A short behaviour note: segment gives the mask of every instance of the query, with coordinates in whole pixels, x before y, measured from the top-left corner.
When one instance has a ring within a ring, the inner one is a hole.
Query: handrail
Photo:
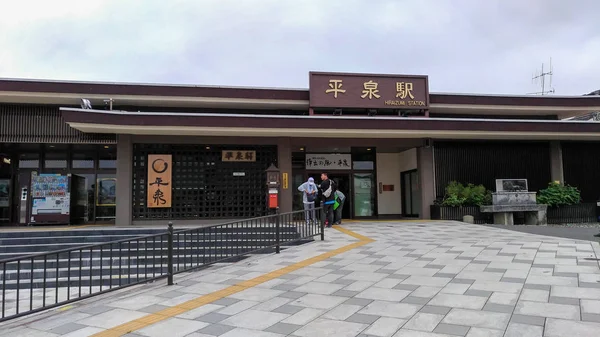
[[[224,262],[269,249],[279,253],[281,246],[313,238],[319,234],[324,241],[324,224],[321,220],[321,208],[316,208],[312,214],[316,217],[309,221],[307,210],[281,213],[201,227],[174,230],[171,222],[165,232],[33,254],[0,260],[1,293],[2,299],[0,322],[45,310],[126,287],[167,278],[167,284],[172,286],[174,275],[204,267],[219,262]],[[34,298],[34,289],[42,295],[41,300]]]

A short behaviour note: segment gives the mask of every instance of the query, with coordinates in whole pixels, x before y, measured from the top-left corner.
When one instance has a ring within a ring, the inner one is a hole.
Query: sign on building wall
[[[334,170],[350,170],[352,167],[351,158],[351,154],[306,154],[306,160],[305,164],[307,170],[321,170],[325,171]]]
[[[256,162],[256,151],[234,150],[223,150],[222,153],[222,162]]]
[[[172,204],[172,155],[160,154],[162,155],[148,155],[148,164],[147,208],[170,208]]]
[[[309,81],[310,93],[310,106],[314,108],[362,108],[385,109],[425,109],[429,106],[428,76],[354,74],[311,72]]]

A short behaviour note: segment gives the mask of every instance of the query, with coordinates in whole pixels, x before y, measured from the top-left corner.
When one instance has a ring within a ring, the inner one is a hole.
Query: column
[[[430,205],[432,205],[435,199],[435,188],[434,165],[433,147],[421,147],[417,148],[417,163],[419,182],[419,189],[421,196],[421,206],[420,219],[430,219]]]
[[[561,184],[564,184],[564,173],[563,168],[562,149],[560,141],[550,141],[550,151],[551,173],[551,181],[560,181]]]
[[[132,168],[133,164],[133,151],[132,136],[120,134],[117,137],[117,161],[116,176],[117,180],[116,187],[116,198],[117,202],[116,209],[116,226],[128,226],[132,225],[132,185],[133,172]]]
[[[277,143],[278,153],[278,167],[281,173],[280,180],[282,184],[280,191],[280,212],[284,213],[287,212],[291,212],[293,207],[292,175],[292,157],[291,138],[279,138]],[[283,180],[284,174],[287,174],[288,184],[287,189],[284,189]]]

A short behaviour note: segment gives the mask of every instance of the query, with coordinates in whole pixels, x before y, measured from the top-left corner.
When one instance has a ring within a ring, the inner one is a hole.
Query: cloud
[[[429,75],[431,91],[448,92],[499,93],[523,94],[540,90],[531,83],[531,75],[552,57],[554,71],[553,84],[558,94],[582,94],[600,88],[600,70],[596,65],[600,49],[600,31],[595,17],[600,10],[600,1],[580,0],[576,6],[560,0],[448,0],[426,1],[382,0],[306,0],[292,1],[270,0],[208,0],[186,1],[130,0],[43,1],[23,0],[4,5],[0,32],[0,76],[101,81],[151,82],[208,85],[234,85],[272,87],[307,87],[309,70],[330,71],[420,74]]]

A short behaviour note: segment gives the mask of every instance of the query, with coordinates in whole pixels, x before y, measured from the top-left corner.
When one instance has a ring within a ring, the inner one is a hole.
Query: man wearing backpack
[[[321,181],[320,188],[322,192],[322,196],[323,206],[326,218],[325,226],[332,227],[334,221],[334,217],[333,208],[335,201],[335,193],[337,189],[334,181],[330,180],[327,173],[321,173]]]

